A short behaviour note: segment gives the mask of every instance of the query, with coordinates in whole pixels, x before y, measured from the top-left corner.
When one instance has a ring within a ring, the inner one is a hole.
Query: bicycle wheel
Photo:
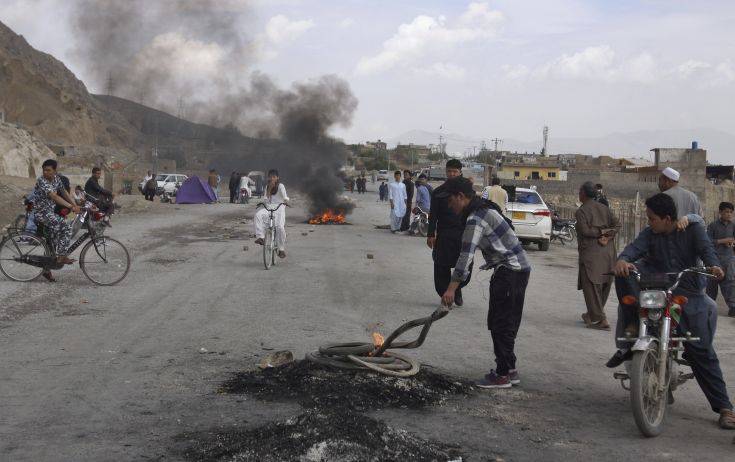
[[[22,258],[33,257],[37,258],[44,257],[50,257],[51,253],[44,240],[30,233],[21,232],[7,235],[0,243],[0,270],[7,277],[12,280],[22,282],[30,281],[41,275],[43,268],[30,265],[21,261]]]
[[[265,233],[263,245],[263,259],[264,265],[266,270],[270,269],[273,263],[272,251],[273,243],[273,228],[268,228]]]
[[[276,236],[278,231],[274,228],[272,236],[271,255],[271,261],[272,265],[275,265],[277,260],[277,255],[278,251],[277,240]]]
[[[93,238],[83,248],[80,254],[80,267],[87,278],[94,283],[99,285],[108,286],[114,285],[124,279],[128,273],[130,266],[130,256],[127,250],[123,244],[116,240],[111,238],[102,236]]]

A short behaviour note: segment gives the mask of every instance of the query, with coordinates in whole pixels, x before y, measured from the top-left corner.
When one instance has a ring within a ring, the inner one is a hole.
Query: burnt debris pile
[[[355,412],[337,412],[318,409],[311,409],[293,418],[250,430],[232,429],[219,432],[184,436],[197,442],[184,452],[186,459],[202,461],[239,460],[270,462],[295,461],[437,461],[461,460],[459,450],[456,446],[422,439],[405,431],[393,428],[380,421]]]
[[[472,392],[472,386],[468,381],[438,372],[425,367],[416,375],[410,378],[399,378],[370,373],[330,368],[304,360],[269,369],[238,372],[219,387],[219,393],[246,394],[265,401],[296,401],[306,410],[302,413],[285,421],[280,421],[253,428],[234,427],[184,434],[180,437],[186,448],[182,453],[188,460],[207,461],[241,460],[248,461],[357,461],[371,460],[392,461],[436,461],[461,460],[462,454],[457,446],[422,438],[361,413],[388,407],[417,409],[442,403],[452,396],[466,395]]]
[[[281,367],[257,371],[248,371],[237,373],[220,387],[220,391],[226,393],[247,394],[263,400],[274,401],[294,400],[306,407],[335,408],[340,407],[361,411],[390,407],[405,407],[415,409],[430,405],[442,404],[449,396],[467,394],[473,389],[467,381],[437,372],[425,367],[415,376],[407,379],[385,376],[366,372],[335,369],[305,361],[298,361]]]

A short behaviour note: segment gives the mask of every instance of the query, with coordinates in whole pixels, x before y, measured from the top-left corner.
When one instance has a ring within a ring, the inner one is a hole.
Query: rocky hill
[[[44,144],[35,138],[27,131],[16,127],[10,124],[0,122],[0,175],[34,178],[40,175],[42,162],[49,158],[54,158],[55,154]]]
[[[46,143],[64,145],[94,145],[125,149],[135,144],[139,134],[118,114],[102,105],[90,95],[85,86],[64,64],[50,55],[40,52],[29,45],[25,39],[0,22],[0,110],[4,110],[6,121],[21,125]]]

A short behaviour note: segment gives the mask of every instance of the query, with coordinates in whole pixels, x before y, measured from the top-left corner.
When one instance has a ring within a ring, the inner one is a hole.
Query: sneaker
[[[455,293],[455,297],[454,304],[459,307],[463,306],[463,299],[461,291],[456,291]]]
[[[490,389],[499,388],[508,388],[512,387],[510,379],[508,375],[502,376],[498,375],[493,369],[492,371],[484,376],[480,381],[476,382],[476,386],[480,388]]]
[[[519,385],[520,383],[520,378],[519,373],[517,369],[512,369],[510,370],[509,371],[509,379],[512,385]]]

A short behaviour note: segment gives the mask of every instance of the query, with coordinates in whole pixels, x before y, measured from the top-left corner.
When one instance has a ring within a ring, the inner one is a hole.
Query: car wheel
[[[550,247],[550,241],[548,240],[538,241],[538,246],[540,251],[548,251]]]

